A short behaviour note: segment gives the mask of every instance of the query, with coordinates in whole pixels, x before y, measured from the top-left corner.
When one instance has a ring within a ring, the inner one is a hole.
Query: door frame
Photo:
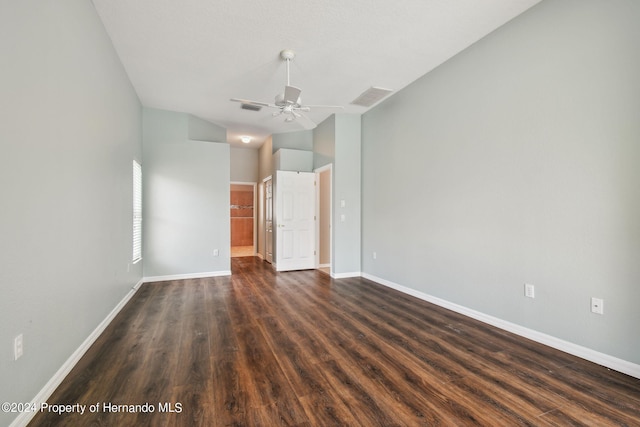
[[[229,187],[231,188],[232,185],[244,185],[253,187],[253,247],[254,257],[257,252],[257,206],[257,184],[258,183],[254,182],[230,181]],[[231,233],[231,217],[229,220],[229,229]],[[231,235],[230,240],[231,242]]]
[[[267,194],[266,190],[267,182],[271,182],[271,197],[272,201],[271,208],[271,220],[273,225],[273,175],[269,175],[263,179],[261,184],[262,190],[261,204],[262,216],[263,236],[262,234],[264,253],[262,259],[268,262],[273,266],[273,258],[270,259],[268,255],[269,253],[267,246],[267,232],[268,234],[267,225],[267,203],[266,205]],[[273,231],[272,229],[271,250],[271,254],[273,254]]]
[[[321,208],[320,197],[320,174],[328,172],[329,174],[329,205],[328,209],[329,215],[329,262],[330,274],[333,274],[333,163],[318,168],[313,171],[316,173],[316,252],[316,269],[321,267],[320,262],[320,244],[321,240],[320,235],[320,212]]]

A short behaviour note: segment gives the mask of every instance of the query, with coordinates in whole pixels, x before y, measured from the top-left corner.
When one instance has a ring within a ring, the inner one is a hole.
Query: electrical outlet
[[[374,252],[372,254],[373,259],[377,259],[377,254],[378,253]]]
[[[215,257],[219,256],[219,251],[218,249],[214,249],[213,252],[213,256]]]
[[[604,310],[603,303],[603,299],[595,298],[591,298],[591,312],[597,314],[603,315],[603,308]]]
[[[535,289],[534,285],[530,284],[525,284],[525,296],[529,298],[535,298]]]
[[[20,334],[14,338],[14,360],[18,360],[23,354],[23,336],[24,335]]]

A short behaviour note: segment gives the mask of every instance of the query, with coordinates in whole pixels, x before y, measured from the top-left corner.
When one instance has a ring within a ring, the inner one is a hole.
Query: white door
[[[275,250],[277,271],[283,271],[309,269],[315,269],[315,173],[303,172],[277,171],[275,185],[275,204],[276,246]]]

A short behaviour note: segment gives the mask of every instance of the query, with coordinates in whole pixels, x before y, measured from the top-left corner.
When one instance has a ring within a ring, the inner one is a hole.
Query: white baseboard
[[[363,272],[362,277],[412,296],[499,328],[548,346],[634,377],[640,379],[640,365],[585,347],[506,321],[445,300]]]
[[[116,306],[65,362],[49,381],[45,385],[36,396],[32,399],[31,403],[38,407],[48,399],[95,341],[104,331],[111,322],[137,291],[144,281],[140,279]],[[8,427],[26,427],[37,412],[21,412]]]
[[[359,272],[348,272],[346,273],[333,273],[332,272],[331,277],[335,279],[349,278],[356,277],[361,277],[363,273]]]
[[[319,264],[317,268],[326,268],[331,266],[331,264],[330,263],[326,263],[324,264]]]
[[[224,276],[230,276],[232,271],[226,270],[224,271],[205,272],[199,273],[179,274],[175,275],[153,276],[143,278],[144,283],[153,282],[157,282],[173,280],[177,280],[192,279],[213,277]]]

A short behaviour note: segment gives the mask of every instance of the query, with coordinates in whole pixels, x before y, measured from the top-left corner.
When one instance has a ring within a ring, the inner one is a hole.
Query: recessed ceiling
[[[241,145],[240,136],[252,136],[251,146],[258,146],[271,134],[304,129],[301,122],[285,122],[283,117],[273,117],[270,107],[255,111],[243,109],[241,103],[229,102],[231,97],[272,103],[276,95],[282,92],[286,83],[286,65],[279,57],[280,50],[291,49],[297,53],[291,64],[291,84],[302,89],[303,104],[323,104],[344,106],[344,112],[362,114],[369,108],[350,103],[370,87],[388,88],[396,92],[540,1],[536,0],[410,0],[403,1],[339,0],[277,1],[211,0],[159,1],[155,0],[92,0],[139,97],[144,106],[188,113],[228,128],[228,143]],[[305,114],[317,124],[326,119],[334,111],[318,109]]]

